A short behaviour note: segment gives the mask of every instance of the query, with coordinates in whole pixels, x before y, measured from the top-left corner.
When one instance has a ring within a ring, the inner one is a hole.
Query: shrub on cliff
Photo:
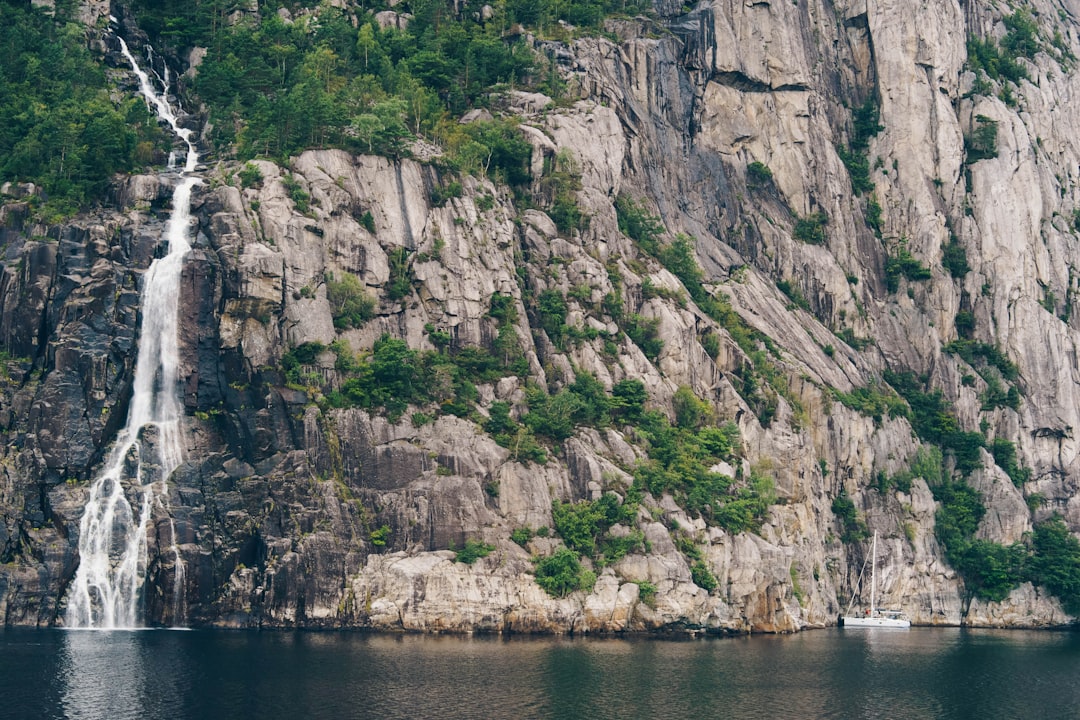
[[[1061,517],[1056,515],[1050,519],[1036,525],[1032,537],[1034,556],[1030,563],[1030,576],[1033,581],[1045,587],[1062,601],[1063,606],[1068,613],[1075,616],[1080,615],[1080,541],[1070,533]]]
[[[596,574],[582,566],[577,553],[567,548],[560,548],[547,558],[533,558],[537,584],[549,594],[558,598],[562,598],[577,590],[591,590],[595,582]]]
[[[495,548],[494,546],[471,538],[465,541],[464,547],[456,552],[455,561],[470,565],[476,562],[476,560],[488,556]]]
[[[326,277],[327,299],[330,305],[334,326],[338,329],[359,328],[374,316],[376,301],[366,293],[358,278],[350,273],[343,274],[340,280],[336,280],[333,274],[327,273]]]

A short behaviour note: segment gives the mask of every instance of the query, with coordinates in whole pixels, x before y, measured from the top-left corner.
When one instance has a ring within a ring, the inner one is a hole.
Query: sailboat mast
[[[872,564],[871,593],[870,612],[871,616],[874,616],[876,612],[876,559],[877,537],[877,532],[875,529],[872,548]]]

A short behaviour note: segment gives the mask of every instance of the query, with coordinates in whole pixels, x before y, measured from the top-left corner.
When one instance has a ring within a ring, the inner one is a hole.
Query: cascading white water
[[[189,174],[197,167],[198,157],[191,130],[180,127],[175,112],[168,102],[168,71],[159,94],[120,37],[121,50],[139,79],[140,89],[147,102],[187,146],[186,160],[172,198],[173,208],[166,230],[167,254],[153,262],[145,274],[142,295],[142,313],[132,397],[125,427],[120,431],[101,474],[93,481],[80,524],[79,549],[80,563],[69,594],[65,623],[68,627],[114,629],[140,626],[139,599],[148,563],[147,530],[154,506],[168,510],[166,480],[182,462],[184,449],[178,382],[178,302],[183,259],[189,250],[190,200],[193,187],[201,181]],[[176,542],[175,525],[170,521],[170,542],[174,560],[174,621],[179,615],[185,569]],[[155,429],[157,437],[150,444],[145,440],[146,429]]]

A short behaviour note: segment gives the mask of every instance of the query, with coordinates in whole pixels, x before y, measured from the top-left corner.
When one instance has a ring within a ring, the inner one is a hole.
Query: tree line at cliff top
[[[33,201],[47,220],[69,215],[102,194],[115,173],[130,171],[154,162],[164,162],[164,135],[142,99],[134,96],[118,99],[114,96],[115,84],[107,79],[101,62],[88,51],[84,28],[71,21],[74,2],[58,2],[54,18],[39,10],[0,2],[0,130],[0,182],[33,182],[50,198],[44,204],[38,196]]]
[[[456,121],[467,110],[492,105],[494,89],[533,88],[558,96],[562,82],[547,61],[524,38],[524,29],[566,39],[572,32],[563,22],[594,33],[608,14],[641,10],[648,2],[612,0],[465,2],[458,6],[445,0],[414,0],[393,6],[394,12],[411,15],[403,29],[381,27],[374,13],[384,8],[378,2],[354,15],[322,5],[312,14],[301,14],[293,5],[294,20],[281,19],[270,2],[255,16],[226,27],[212,21],[187,28],[175,41],[209,48],[193,88],[210,109],[215,149],[224,156],[234,153],[242,159],[260,156],[282,159],[311,147],[340,147],[360,153],[402,156],[415,135],[437,143],[447,152],[443,162],[459,171],[487,174],[514,185],[526,181],[528,152],[510,121],[497,119],[464,126]],[[141,0],[136,5],[141,22],[162,27],[162,37],[169,38],[169,5],[192,12],[187,3],[153,3]]]
[[[373,13],[387,8],[383,2],[365,3],[352,15],[323,3],[259,1],[259,15],[247,11],[251,4],[234,0],[132,0],[131,11],[154,45],[180,52],[198,45],[208,49],[192,89],[209,110],[214,149],[220,156],[285,158],[311,147],[331,147],[395,157],[404,155],[412,138],[419,135],[442,146],[450,169],[486,174],[514,185],[528,180],[527,147],[510,121],[498,119],[462,127],[455,121],[465,110],[490,105],[492,91],[499,88],[538,89],[558,96],[561,83],[548,62],[523,40],[525,30],[564,40],[576,32],[598,32],[605,16],[647,10],[648,0],[506,0],[454,3],[444,0],[413,0],[396,4],[393,11],[412,15],[404,29],[381,28]],[[4,2],[0,8],[0,158],[0,181],[34,182],[49,200],[35,199],[46,219],[56,220],[100,199],[116,172],[132,172],[163,163],[169,142],[139,97],[120,97],[101,60],[87,48],[86,29],[75,22],[77,4],[73,0],[58,0],[54,12]],[[286,21],[276,11],[287,8],[295,19]]]

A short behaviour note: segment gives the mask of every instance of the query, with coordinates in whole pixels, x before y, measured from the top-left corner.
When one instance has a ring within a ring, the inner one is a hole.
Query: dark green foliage
[[[659,337],[659,318],[645,318],[634,313],[624,319],[623,328],[627,335],[641,350],[646,357],[653,361],[657,359],[663,347],[663,341]]]
[[[369,210],[363,213],[358,219],[359,224],[363,227],[371,234],[376,234],[376,227],[374,218],[372,212]]]
[[[867,537],[869,533],[865,521],[860,518],[852,500],[843,491],[833,500],[831,510],[841,523],[841,541],[845,543],[852,543],[857,542]]]
[[[836,335],[848,345],[856,350],[863,350],[874,344],[873,338],[863,338],[856,336],[852,328],[844,327]]]
[[[1056,516],[1035,525],[1032,541],[1034,556],[1030,562],[1030,576],[1032,581],[1043,586],[1060,599],[1066,611],[1072,615],[1080,615],[1080,543],[1068,530],[1060,516]]]
[[[1017,543],[1008,546],[985,540],[972,540],[954,565],[962,573],[967,590],[980,598],[991,601],[1001,601],[1025,579],[1025,566],[1028,556],[1027,548],[1023,544]]]
[[[385,290],[387,298],[391,300],[403,300],[411,293],[413,277],[409,251],[402,246],[388,252],[389,274]]]
[[[684,385],[679,387],[673,395],[672,401],[677,427],[696,431],[712,419],[712,409],[709,404],[699,399],[689,387]]]
[[[945,549],[946,557],[953,566],[959,568],[961,559],[974,535],[985,512],[979,493],[964,482],[958,481],[946,480],[939,485],[930,486],[935,498],[940,505],[936,518],[935,532],[939,541]]]
[[[321,384],[322,375],[307,376],[304,371],[303,366],[313,364],[321,353],[326,350],[326,346],[318,342],[308,342],[290,350],[283,355],[280,365],[285,372],[286,381],[299,386],[308,386],[314,384]]]
[[[635,423],[641,418],[648,396],[643,382],[636,379],[627,379],[618,382],[612,387],[611,406],[612,415],[622,419],[629,423]]]
[[[571,2],[559,2],[555,0],[511,0],[506,4],[511,17],[517,22],[540,29],[541,31],[554,29],[560,20],[574,26],[589,28],[597,28],[605,17],[614,14],[635,14],[649,9],[651,5],[640,0],[631,0],[625,3],[620,0],[575,0]]]
[[[940,390],[926,391],[923,384],[911,373],[897,373],[885,371],[885,380],[909,403],[913,428],[922,440],[937,445],[950,452],[954,458],[956,470],[965,475],[982,466],[980,450],[985,444],[985,438],[981,433],[960,431],[958,419],[950,406],[946,402]]]
[[[525,390],[529,411],[522,419],[523,423],[536,434],[560,442],[572,436],[577,423],[576,419],[584,410],[585,404],[580,397],[568,389],[564,389],[554,395],[547,394],[543,389],[536,386],[531,386]]]
[[[693,583],[710,593],[718,587],[718,582],[715,577],[708,568],[704,561],[699,560],[691,566],[691,575]]]
[[[659,239],[664,231],[660,218],[650,214],[643,208],[635,203],[629,196],[620,195],[616,198],[615,205],[620,232],[639,243],[643,250],[650,254],[655,254],[659,247]]]
[[[764,520],[768,508],[775,500],[771,478],[756,472],[742,482],[709,470],[716,462],[733,460],[738,453],[739,436],[737,427],[731,422],[720,427],[708,426],[697,429],[673,427],[659,413],[645,413],[639,429],[649,444],[649,460],[638,465],[634,470],[635,479],[655,496],[670,492],[678,503],[689,512],[732,532],[756,531]]]
[[[180,45],[201,44],[210,49],[196,80],[196,90],[209,107],[219,149],[235,148],[243,158],[260,154],[283,158],[310,146],[337,146],[356,151],[397,156],[406,152],[406,142],[412,134],[426,134],[451,148],[450,162],[495,174],[505,160],[491,144],[478,140],[469,129],[446,122],[447,114],[459,114],[471,106],[486,102],[489,89],[496,83],[520,81],[532,72],[533,54],[520,40],[505,41],[499,34],[511,18],[504,13],[485,24],[471,8],[456,14],[449,5],[438,0],[409,8],[414,16],[407,30],[381,29],[369,14],[355,28],[345,13],[324,5],[317,10],[317,21],[286,23],[273,12],[260,13],[262,21],[233,23],[202,17],[194,8],[219,3],[139,3],[138,13],[152,33],[172,33],[167,27],[178,27]]]
[[[444,185],[437,185],[432,188],[430,196],[432,205],[436,207],[442,207],[451,199],[462,197],[463,189],[461,182],[455,180],[449,182]]]
[[[446,147],[445,163],[464,172],[482,172],[516,186],[528,179],[528,146],[519,136],[508,146],[499,136],[510,123],[495,119],[491,135],[473,123],[463,126],[452,120],[469,108],[488,105],[495,86],[529,87],[539,80],[533,51],[516,27],[566,34],[558,19],[595,30],[610,13],[635,12],[647,5],[639,1],[588,0],[496,3],[493,17],[483,17],[477,5],[428,0],[407,5],[412,18],[405,30],[382,29],[371,13],[356,12],[360,24],[354,27],[352,14],[315,2],[298,3],[315,11],[311,21],[284,22],[273,10],[284,3],[260,4],[257,21],[247,14],[238,22],[231,16],[240,5],[233,0],[205,0],[195,3],[172,0],[134,0],[134,12],[157,45],[209,48],[194,86],[209,108],[216,146],[225,153],[234,150],[243,158],[261,155],[283,158],[311,146],[335,146],[354,151],[396,156],[405,155],[412,135],[424,135]],[[376,3],[370,10],[384,9],[384,3]]]
[[[880,239],[881,234],[882,214],[882,208],[875,195],[871,194],[866,201],[865,220],[867,224]]]
[[[547,332],[548,336],[557,347],[561,347],[563,336],[565,332],[565,322],[568,309],[565,297],[557,289],[550,289],[542,292],[537,298],[537,312],[539,316],[539,326]]]
[[[1004,379],[1011,382],[1016,380],[1019,373],[1018,368],[1005,354],[1001,349],[996,346],[977,341],[961,339],[951,342],[944,347],[945,351],[959,356],[966,362],[974,367],[979,360],[984,361],[988,366],[996,368],[1001,374]]]
[[[43,190],[47,199],[34,198],[33,202],[47,222],[54,222],[102,196],[114,174],[164,160],[165,137],[140,96],[113,102],[114,84],[107,79],[100,63],[89,52],[84,30],[74,22],[74,7],[60,2],[54,18],[27,3],[0,3],[0,142],[0,181],[33,182]]]
[[[870,179],[870,170],[868,157],[869,141],[883,129],[879,122],[879,110],[875,98],[869,97],[864,103],[853,111],[853,127],[851,139],[848,147],[837,146],[838,155],[849,171],[853,192],[858,195],[872,191],[874,186]]]
[[[483,429],[501,446],[511,450],[513,459],[517,461],[545,464],[547,460],[547,453],[538,443],[531,429],[522,425],[510,417],[510,405],[502,401],[494,401],[489,409],[489,418],[483,424]]]
[[[518,318],[515,299],[511,295],[507,295],[499,293],[495,293],[491,296],[488,316],[503,322],[514,323]]]
[[[773,178],[773,174],[770,168],[763,163],[755,161],[748,164],[747,169],[747,181],[749,186],[756,188],[761,188],[768,187],[771,183]]]
[[[865,151],[860,153],[850,148],[838,146],[837,151],[838,155],[848,171],[853,192],[857,195],[871,192],[875,189],[873,183],[870,179],[870,172],[869,161]]]
[[[455,561],[470,565],[474,563],[478,559],[488,556],[491,552],[495,550],[495,546],[470,538],[465,541],[464,547],[456,552]]]
[[[949,272],[952,277],[958,279],[962,279],[971,269],[968,263],[965,249],[955,237],[943,247],[943,255],[942,264]]]
[[[793,238],[809,244],[820,245],[825,243],[827,238],[824,228],[828,221],[827,215],[822,210],[803,217],[797,217],[793,230]]]
[[[734,498],[728,498],[724,504],[714,511],[716,524],[732,533],[755,532],[759,530],[767,515],[769,506],[776,502],[775,485],[771,477],[752,470],[749,484],[736,488]]]
[[[888,493],[894,486],[899,492],[909,493],[915,476],[910,470],[903,470],[890,476],[883,471],[879,471],[876,476],[874,486],[877,491],[883,494]]]
[[[684,534],[679,533],[674,536],[675,546],[690,561],[692,579],[695,584],[710,592],[718,586],[718,582],[706,565],[704,555],[694,542],[692,538]]]
[[[1002,17],[1007,30],[1001,42],[1002,49],[1015,57],[1023,57],[1032,61],[1041,49],[1038,32],[1038,26],[1029,8],[1024,7],[1009,15]]]
[[[791,301],[793,306],[801,308],[811,313],[811,308],[807,300],[797,285],[793,285],[790,281],[781,280],[776,283],[777,288],[787,296]]]
[[[911,281],[929,280],[932,276],[931,270],[912,255],[905,245],[901,244],[897,249],[896,254],[887,256],[885,267],[885,273],[886,285],[889,292],[896,292],[899,288],[900,277],[904,277]]]
[[[640,546],[643,536],[635,533],[619,537],[610,536],[609,531],[614,524],[632,525],[636,519],[640,494],[632,490],[621,503],[615,493],[606,493],[596,501],[583,501],[571,504],[555,501],[551,507],[555,530],[569,548],[580,554],[595,558],[600,565],[610,564]]]
[[[863,103],[853,111],[853,134],[850,145],[853,150],[864,151],[868,148],[870,140],[885,128],[879,123],[879,109],[875,98],[869,96]]]
[[[292,175],[288,173],[284,173],[281,179],[281,183],[292,200],[297,211],[306,215],[310,210],[310,195]]]
[[[638,581],[637,583],[639,590],[639,600],[650,607],[655,607],[655,598],[658,588],[652,583],[648,581]]]
[[[980,70],[993,80],[1006,80],[1016,83],[1028,78],[1028,74],[1025,68],[1017,62],[1015,57],[1003,52],[995,41],[989,38],[985,40],[972,36],[967,41],[968,67],[978,74]],[[976,94],[988,95],[991,88],[976,81]]]
[[[340,281],[335,279],[331,273],[326,274],[327,300],[330,306],[335,328],[339,329],[358,328],[373,317],[376,305],[375,300],[367,294],[358,278],[348,273],[343,274]]]
[[[549,594],[555,597],[564,597],[577,590],[590,590],[595,582],[595,575],[582,566],[577,553],[567,548],[559,548],[550,557],[534,559],[537,584]]]
[[[702,285],[704,274],[697,263],[694,251],[694,240],[688,236],[679,233],[673,242],[658,249],[657,257],[661,264],[680,280],[695,301],[705,295]]]
[[[909,460],[909,468],[913,477],[918,477],[923,479],[929,487],[935,487],[946,481],[941,450],[934,446],[925,446],[919,448]]]
[[[909,413],[907,403],[889,388],[881,385],[869,385],[855,388],[849,394],[832,388],[831,394],[844,405],[879,422],[887,415],[889,418],[908,417]]]
[[[547,208],[547,213],[561,233],[566,234],[586,229],[588,225],[588,217],[582,213],[576,199],[576,194],[581,188],[580,174],[572,157],[567,149],[545,164],[544,174],[539,184],[541,194]]]
[[[519,131],[515,120],[498,118],[488,121],[477,121],[457,128],[462,134],[459,143],[455,145],[453,159],[459,169],[466,172],[481,172],[495,180],[516,187],[522,186],[530,180],[529,164],[532,148]],[[476,202],[480,210],[493,208],[493,198],[485,195]]]
[[[529,431],[559,443],[572,436],[577,426],[605,427],[615,418],[628,422],[634,422],[640,418],[647,396],[644,386],[639,380],[624,380],[615,385],[610,395],[593,375],[579,370],[574,382],[553,395],[546,393],[543,388],[533,385],[527,387],[525,393],[529,411],[522,419]],[[502,425],[493,426],[492,433],[503,432]],[[495,402],[492,407],[493,419],[496,407],[502,406]]]
[[[372,410],[383,410],[394,423],[409,405],[436,405],[439,411],[463,417],[469,415],[478,396],[475,382],[492,382],[509,374],[514,374],[513,370],[483,348],[468,346],[449,353],[448,349],[424,352],[409,349],[404,341],[384,335],[375,342],[370,356],[358,359],[341,342],[332,347],[338,355],[336,368],[342,376],[339,390],[325,390],[327,403],[335,407],[354,406]],[[294,351],[282,361],[289,378],[298,370],[289,368],[289,362],[299,365],[311,361],[289,360],[291,356],[315,344],[308,343]]]
[[[940,506],[936,516],[935,533],[945,552],[946,559],[963,576],[968,592],[987,600],[1000,601],[1024,579],[1026,548],[1018,544],[1006,547],[998,543],[974,539],[974,535],[985,512],[979,493],[965,483],[946,480],[939,484],[932,484],[931,488]]]
[[[535,535],[533,529],[527,526],[515,528],[511,533],[510,539],[512,541],[520,546],[525,547],[528,543]]]
[[[990,450],[994,458],[995,463],[1005,471],[1016,486],[1021,487],[1030,479],[1031,470],[1019,464],[1017,457],[1016,447],[1014,443],[1004,438],[995,438],[991,444]]]
[[[258,167],[251,163],[246,163],[242,169],[237,174],[243,188],[257,187],[263,182],[263,177],[261,172]]]
[[[612,399],[608,394],[603,385],[590,373],[578,370],[575,374],[575,380],[567,389],[581,400],[581,408],[575,416],[575,420],[578,424],[593,427],[603,427],[609,425],[611,418]]]
[[[604,531],[603,523],[606,519],[603,510],[594,503],[586,501],[578,503],[563,503],[556,500],[551,506],[551,516],[554,521],[555,531],[567,546],[574,552],[592,557],[596,552],[596,536]]]
[[[713,332],[709,332],[700,337],[700,343],[702,347],[713,360],[717,359],[720,353],[721,347],[721,341],[719,335]]]
[[[964,338],[970,338],[974,332],[975,328],[975,319],[974,314],[970,311],[960,311],[955,317],[955,324],[958,335]]]
[[[996,158],[998,153],[997,144],[997,122],[984,115],[976,115],[975,124],[971,134],[965,138],[965,148],[967,155],[966,159],[969,164],[983,159]]]
[[[1018,411],[1020,399],[1018,391],[1013,386],[1006,389],[997,375],[990,372],[983,372],[986,388],[980,395],[981,410],[988,411],[998,408],[1010,407]]]

